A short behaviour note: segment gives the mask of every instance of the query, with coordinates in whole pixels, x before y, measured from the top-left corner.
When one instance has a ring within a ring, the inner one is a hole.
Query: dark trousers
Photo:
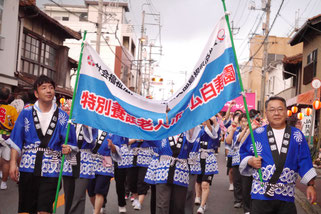
[[[184,214],[186,194],[187,192],[187,187],[185,187],[173,184],[156,184],[156,213],[159,214]]]
[[[74,194],[75,188],[75,178],[72,176],[63,176],[63,186],[65,197],[65,214],[68,214],[71,207]]]
[[[125,168],[121,168],[115,167],[114,172],[114,176],[115,180],[116,190],[118,198],[118,206],[122,207],[126,206],[125,193],[125,180],[126,182],[127,169]]]
[[[252,176],[241,176],[242,184],[242,189],[243,207],[244,213],[249,212],[250,212],[251,208],[251,192],[252,180],[253,180]]]
[[[189,184],[187,193],[186,197],[185,208],[185,214],[193,214],[194,207],[195,195],[196,197],[195,188],[195,184],[197,179],[197,175],[191,174],[189,176]]]
[[[86,191],[88,183],[88,179],[79,178],[75,178],[71,176],[63,176],[63,185],[65,196],[65,214],[84,214],[85,212],[86,195]]]
[[[242,203],[242,181],[239,169],[239,165],[231,167],[233,168],[233,177],[234,193],[234,204],[237,203]]]
[[[151,187],[151,191],[150,206],[150,213],[152,214],[156,214],[156,185],[154,184],[155,185],[150,185]]]
[[[132,167],[128,169],[129,187],[131,192],[134,193],[138,193],[138,195],[146,195],[149,188],[149,184],[145,183],[144,180],[147,171],[147,167]]]
[[[251,207],[251,214],[295,214],[297,213],[295,205],[293,202],[289,202],[277,200],[252,200]]]
[[[58,181],[58,177],[47,177],[35,176],[33,173],[23,172],[20,171],[20,176],[18,184],[19,198],[18,213],[36,213],[40,211],[44,211],[52,214],[53,205],[57,188]]]

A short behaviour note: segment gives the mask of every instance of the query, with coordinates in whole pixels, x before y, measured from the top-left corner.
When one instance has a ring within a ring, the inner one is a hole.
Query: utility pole
[[[269,26],[270,18],[271,0],[268,0],[265,8],[264,9],[265,13],[266,11],[266,20],[264,34],[264,38],[266,38],[264,42],[263,56],[262,63],[262,72],[261,85],[260,104],[260,108],[262,115],[264,111],[265,93],[265,88],[266,72],[268,68],[268,42]]]
[[[151,42],[150,46],[149,55],[149,67],[148,78],[148,82],[147,95],[150,95],[150,91],[151,83],[150,85],[151,75],[151,71],[152,57],[151,59],[152,51],[152,46],[153,46]]]
[[[142,14],[142,19],[141,34],[141,38],[139,40],[140,47],[139,50],[138,71],[138,73],[136,75],[136,86],[137,88],[136,93],[140,93],[141,90],[140,90],[142,83],[142,59],[143,61],[142,57],[143,47],[144,44],[143,44],[145,40],[144,31],[145,25],[144,27],[145,12],[143,9]]]
[[[238,27],[239,28],[234,27],[234,21],[231,21],[231,26],[232,34],[235,35],[239,33],[240,28]],[[236,31],[235,33],[233,32]]]
[[[99,0],[98,3],[98,12],[97,27],[97,31],[96,46],[96,50],[99,55],[100,53],[100,46],[102,26],[102,18],[103,4],[103,0]]]

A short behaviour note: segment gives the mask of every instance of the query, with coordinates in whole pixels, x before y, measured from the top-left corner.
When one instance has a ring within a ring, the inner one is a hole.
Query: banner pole
[[[251,138],[254,151],[255,157],[258,157],[257,150],[253,133],[253,131],[249,114],[248,107],[245,94],[243,85],[240,72],[235,48],[234,44],[233,37],[229,22],[229,17],[226,8],[225,0],[222,0],[225,16],[225,17],[228,27],[231,41],[234,54],[234,55],[239,82],[241,89],[242,92],[241,92],[243,99],[244,105],[246,112],[247,119],[250,131]],[[263,186],[262,172],[260,167],[258,170],[258,171],[261,183],[261,186]]]
[[[71,119],[74,105],[74,100],[75,98],[78,85],[79,75],[80,70],[81,66],[83,51],[84,46],[84,42],[86,38],[87,31],[84,31],[84,34],[81,46],[81,50],[79,59],[78,64],[77,73],[74,88],[73,94],[71,107],[70,109],[69,120]],[[57,203],[59,194],[60,186],[62,175],[63,168],[65,157],[65,155],[62,155],[61,164],[58,181],[55,199],[53,213],[56,213]],[[68,142],[69,135],[70,129],[70,121],[69,121],[67,127],[67,130],[64,144],[65,146]]]

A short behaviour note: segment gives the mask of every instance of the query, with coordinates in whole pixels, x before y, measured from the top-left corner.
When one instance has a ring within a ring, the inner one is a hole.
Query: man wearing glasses
[[[251,214],[290,213],[297,213],[294,202],[295,188],[295,182],[299,173],[302,183],[307,185],[307,197],[311,204],[316,201],[316,192],[314,186],[314,180],[317,174],[312,164],[308,145],[304,136],[300,130],[294,127],[286,126],[286,120],[287,116],[286,101],[280,97],[272,97],[265,102],[266,115],[269,125],[260,127],[254,130],[254,137],[258,155],[258,158],[255,157],[251,139],[251,135],[247,137],[240,149],[241,160],[240,167],[240,171],[242,175],[253,175],[251,195],[252,200],[251,207]],[[262,174],[263,184],[260,180],[258,169],[262,169]]]

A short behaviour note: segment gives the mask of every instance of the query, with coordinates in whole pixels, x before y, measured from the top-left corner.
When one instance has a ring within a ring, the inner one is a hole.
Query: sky
[[[146,33],[150,39],[155,39],[155,45],[160,45],[160,37],[162,48],[162,56],[156,55],[154,57],[158,62],[159,66],[155,70],[156,74],[164,77],[164,84],[176,90],[184,84],[186,78],[192,71],[210,35],[216,24],[224,12],[221,0],[127,0],[129,3],[129,8],[130,12],[126,15],[131,24],[133,24],[137,37],[139,37],[142,17],[142,10],[153,14],[160,13],[161,36],[159,36],[158,26],[150,25],[146,25]],[[263,12],[260,8],[262,0],[225,0],[227,9],[230,13],[230,21],[233,21],[234,28],[239,28],[234,31],[234,40],[239,63],[246,62],[249,57],[249,45],[248,40],[254,33],[262,35],[262,25],[260,19],[265,20],[265,16],[262,16]],[[307,19],[312,17],[321,13],[321,0],[284,0],[283,4],[270,33],[270,35],[285,37],[289,36],[295,25],[297,16],[297,26],[301,27]],[[271,0],[271,6],[270,25],[271,25],[283,0]],[[84,4],[84,0],[54,0],[60,4]],[[144,23],[155,23],[158,16],[147,15]],[[37,5],[41,8],[43,3],[48,3],[50,0],[37,0]],[[251,4],[256,9],[250,10],[249,7]],[[166,91],[165,96],[170,92]]]

